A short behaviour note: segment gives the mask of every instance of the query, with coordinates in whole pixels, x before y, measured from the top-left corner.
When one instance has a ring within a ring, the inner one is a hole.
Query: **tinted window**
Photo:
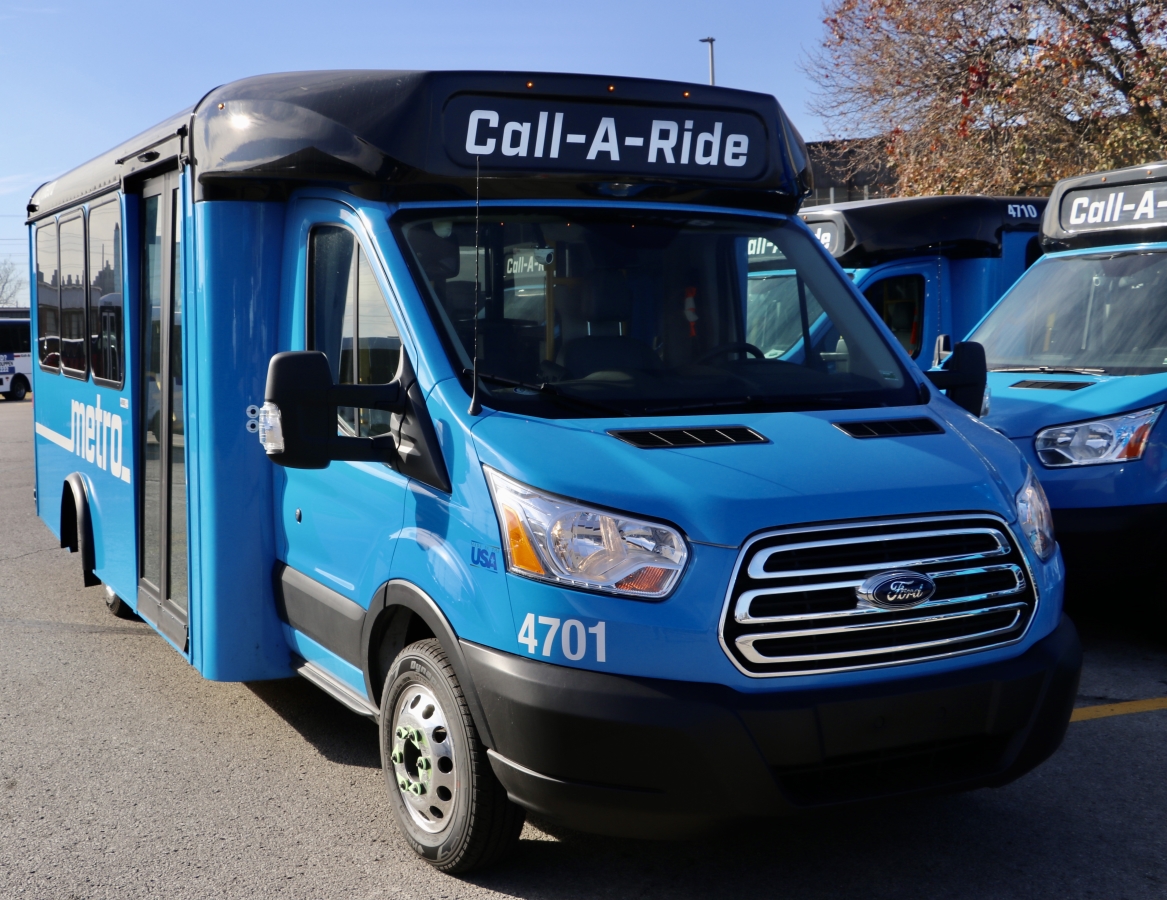
[[[921,346],[925,289],[925,279],[920,274],[894,276],[882,279],[864,288],[864,295],[907,352],[914,357],[918,356]]]
[[[636,209],[495,210],[476,227],[473,209],[406,213],[393,220],[451,352],[451,362],[466,386],[477,333],[477,353],[485,405],[547,417],[720,413],[735,409],[829,409],[914,404],[919,394],[852,291],[812,237],[788,219],[667,213]]]
[[[37,324],[38,358],[43,368],[57,370],[60,363],[59,330],[60,308],[59,285],[59,269],[56,222],[51,222],[38,228],[36,236],[37,301]]]
[[[100,379],[120,385],[123,377],[124,357],[123,338],[123,293],[120,204],[116,200],[90,210],[88,225],[90,336],[90,362],[95,379]]]
[[[313,230],[310,247],[310,295],[308,301],[307,348],[323,351],[328,357],[335,383],[381,384],[391,382],[397,373],[401,344],[399,334],[367,258],[349,230],[328,225]],[[343,433],[368,436],[388,432],[390,425],[390,412],[341,408],[338,426]]]
[[[87,325],[84,265],[84,219],[79,215],[60,223],[59,231],[60,239],[60,346],[61,366],[67,373],[83,377],[86,373]]]

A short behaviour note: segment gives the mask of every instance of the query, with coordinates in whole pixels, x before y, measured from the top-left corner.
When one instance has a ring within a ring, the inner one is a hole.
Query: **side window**
[[[56,221],[38,227],[36,235],[37,305],[37,331],[38,357],[41,367],[56,372],[60,365],[60,291],[57,231]]]
[[[60,349],[61,367],[65,374],[80,378],[87,378],[87,330],[84,229],[84,218],[78,213],[75,217],[61,221],[59,227],[60,253]]]
[[[329,359],[334,382],[345,384],[381,384],[391,382],[397,372],[401,346],[400,336],[367,258],[351,232],[339,226],[321,226],[312,231],[309,248],[309,285],[307,333],[307,348],[324,352]],[[368,409],[340,408],[337,428],[344,434],[370,436],[389,432],[391,413]]]
[[[88,251],[90,330],[90,364],[95,379],[121,387],[124,369],[123,324],[122,228],[119,202],[116,200],[89,210]]]
[[[917,357],[921,348],[925,292],[926,288],[924,276],[916,274],[894,276],[882,279],[864,288],[864,295],[907,352],[913,357]]]
[[[17,352],[17,338],[18,334],[16,325],[7,323],[0,321],[0,354],[13,354]]]

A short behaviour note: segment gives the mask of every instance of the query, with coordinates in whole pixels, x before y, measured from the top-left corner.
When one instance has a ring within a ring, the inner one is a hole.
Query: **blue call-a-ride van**
[[[975,345],[959,345],[947,371],[925,377],[795,213],[810,183],[804,145],[772,96],[651,80],[516,73],[320,72],[255,77],[214,89],[192,108],[38,190],[29,204],[38,361],[34,378],[38,511],[119,613],[133,608],[209,680],[304,677],[379,724],[388,794],[402,833],[421,856],[448,872],[489,863],[515,844],[526,809],[580,829],[630,836],[678,836],[748,818],[895,794],[1004,784],[1043,761],[1063,738],[1081,665],[1077,634],[1062,614],[1063,573],[1042,490],[1016,447],[976,420],[986,376]],[[750,274],[779,262],[797,275],[784,309],[749,292]]]
[[[982,342],[987,355],[993,408],[985,421],[1015,442],[1039,475],[1048,495],[1074,584],[1082,574],[1085,586],[1094,587],[1100,575],[1112,589],[1119,578],[1134,575],[1146,585],[1164,581],[1147,566],[1158,558],[1167,537],[1167,429],[1161,421],[1167,398],[1167,163],[1160,163],[1066,179],[1056,185],[1045,212],[1041,237],[1046,256],[1027,273],[973,331],[970,340]]]
[[[1038,236],[1045,198],[954,195],[855,201],[805,208],[798,213],[840,264],[909,354],[924,366],[941,363],[951,348],[951,335],[966,335],[1041,253]]]

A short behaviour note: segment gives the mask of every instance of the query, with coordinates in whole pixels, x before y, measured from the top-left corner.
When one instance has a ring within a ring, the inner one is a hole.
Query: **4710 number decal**
[[[564,621],[557,617],[541,616],[536,617],[534,613],[527,613],[518,634],[518,643],[525,645],[529,654],[534,655],[541,650],[541,656],[551,657],[555,646],[556,637],[559,636],[559,647],[566,658],[573,661],[583,660],[590,652],[598,663],[606,663],[606,622],[600,621],[588,628],[578,619],[568,619]],[[543,629],[542,637],[537,633]]]

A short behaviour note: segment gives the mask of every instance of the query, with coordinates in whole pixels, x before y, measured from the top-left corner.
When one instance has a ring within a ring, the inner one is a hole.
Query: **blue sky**
[[[707,50],[698,38],[716,36],[716,83],[775,94],[808,140],[823,136],[824,126],[806,109],[811,84],[799,67],[799,59],[822,42],[821,0],[752,0],[596,0],[521,2],[315,0],[258,3],[253,0],[203,0],[197,4],[142,2],[0,0],[0,175],[0,257],[15,257],[19,266],[28,267],[23,209],[34,188],[192,103],[217,84],[263,72],[336,68],[436,69],[469,68],[580,72],[704,82],[708,79]]]

